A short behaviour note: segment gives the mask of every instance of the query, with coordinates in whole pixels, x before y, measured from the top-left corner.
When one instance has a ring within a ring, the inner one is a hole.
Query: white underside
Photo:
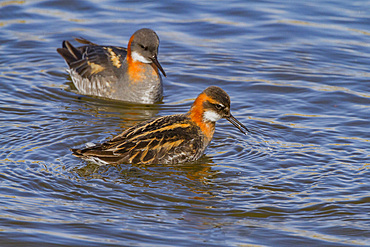
[[[84,160],[92,162],[100,166],[106,165],[109,164],[109,163],[102,160],[96,157],[88,156],[90,157],[85,156],[81,158],[85,159]]]
[[[88,148],[96,146],[96,144],[91,142],[89,142],[85,144],[86,148]]]
[[[155,86],[152,86],[149,90],[143,91],[145,92],[141,99],[142,99],[142,102],[146,104],[149,104],[153,102],[153,93],[155,90]]]

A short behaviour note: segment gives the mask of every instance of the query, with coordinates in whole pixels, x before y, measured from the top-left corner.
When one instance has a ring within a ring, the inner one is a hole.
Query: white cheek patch
[[[203,118],[208,121],[215,122],[222,118],[219,114],[214,111],[208,110],[210,111],[205,111],[203,114]]]
[[[134,61],[138,61],[144,63],[151,63],[152,61],[148,59],[147,59],[138,53],[136,52],[132,52],[131,56]]]

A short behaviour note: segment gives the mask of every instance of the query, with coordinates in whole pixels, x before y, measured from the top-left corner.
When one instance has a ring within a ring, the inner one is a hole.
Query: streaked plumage
[[[220,88],[215,86],[211,86],[206,89],[197,97],[188,113],[161,117],[144,122],[132,127],[105,143],[84,149],[72,149],[74,155],[81,158],[99,163],[108,164],[133,163],[138,164],[171,164],[195,161],[202,155],[212,139],[215,129],[215,125],[216,121],[222,118],[226,118],[244,134],[247,128],[232,116],[230,112],[230,99],[226,92]]]
[[[145,28],[137,31],[132,35],[128,43],[128,48],[113,46],[101,46],[81,38],[75,40],[85,45],[77,48],[67,41],[63,41],[63,48],[58,48],[57,51],[65,60],[69,67],[68,71],[74,84],[79,92],[83,94],[103,97],[113,99],[138,103],[144,103],[151,104],[160,101],[163,97],[163,92],[162,79],[158,69],[166,76],[164,71],[157,59],[159,39],[156,33],[150,29]]]

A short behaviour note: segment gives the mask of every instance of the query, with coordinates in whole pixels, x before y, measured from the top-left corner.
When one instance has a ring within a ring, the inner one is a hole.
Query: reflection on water
[[[123,103],[115,101],[104,100],[96,98],[91,98],[87,96],[79,96],[78,98],[80,102],[80,108],[76,109],[70,109],[73,111],[90,115],[96,118],[104,118],[117,117],[121,119],[123,127],[131,127],[134,123],[139,122],[150,119],[157,116],[159,112],[160,106],[159,104],[150,105],[136,104]],[[111,110],[114,109],[114,112]]]
[[[135,184],[134,180],[136,179],[154,183],[163,179],[168,178],[181,177],[182,180],[187,180],[204,184],[217,174],[214,168],[212,170],[212,160],[204,156],[195,164],[180,164],[176,166],[162,165],[152,165],[148,166],[142,165],[129,165],[125,164],[116,166],[114,165],[107,165],[101,166],[90,162],[85,165],[71,169],[73,170],[79,178],[88,180],[97,178],[104,179],[112,179],[114,182],[123,183]],[[204,164],[198,162],[205,162]]]
[[[370,238],[369,219],[369,107],[370,103],[368,26],[369,18],[363,1],[280,2],[262,1],[235,1],[224,4],[220,2],[172,1],[151,2],[80,1],[39,0],[35,1],[1,1],[0,6],[0,154],[0,237],[2,246],[31,246],[35,245],[58,246],[129,246],[176,245],[237,246],[241,245],[272,246],[365,246]],[[187,112],[196,96],[209,85],[221,86],[230,96],[232,114],[252,131],[244,136],[225,120],[218,121],[214,138],[204,156],[195,163],[172,166],[159,165],[149,166],[127,165],[99,166],[72,156],[70,148],[82,147],[89,142],[100,143],[138,123],[154,117]],[[81,36],[97,43],[125,46],[131,34],[142,27],[153,28],[160,36],[159,58],[168,75],[164,80],[164,100],[158,105],[130,104],[77,94],[66,71],[67,67],[56,51],[62,41]]]

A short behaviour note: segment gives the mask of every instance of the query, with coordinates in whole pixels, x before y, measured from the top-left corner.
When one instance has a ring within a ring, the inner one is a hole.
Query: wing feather
[[[96,76],[108,76],[115,75],[114,80],[118,78],[122,72],[120,70],[124,60],[127,54],[127,49],[122,47],[108,46],[100,46],[94,43],[83,38],[76,38],[77,42],[84,44],[84,46],[78,47],[74,47],[71,43],[67,41],[63,41],[63,47],[57,49],[58,53],[64,58],[71,69],[76,71],[81,77],[91,80]]]
[[[111,140],[99,145],[75,152],[75,154],[82,156],[92,156],[100,159],[105,162],[112,163],[135,163],[140,164],[163,163],[169,163],[191,161],[197,159],[202,152],[204,151],[202,136],[198,134],[199,128],[188,119],[186,115],[175,115],[155,119],[140,124],[125,131]]]

